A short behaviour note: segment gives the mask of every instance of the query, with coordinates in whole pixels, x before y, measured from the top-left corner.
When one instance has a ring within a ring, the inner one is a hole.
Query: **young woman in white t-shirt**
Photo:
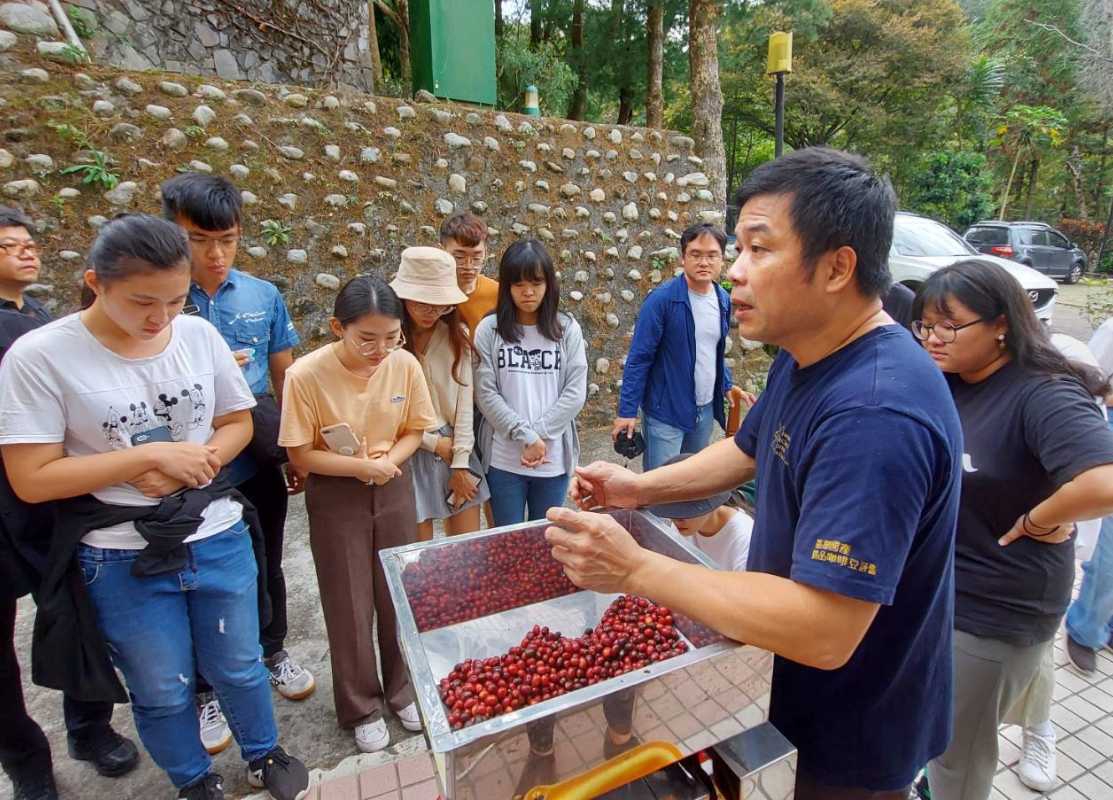
[[[588,367],[581,328],[571,316],[558,310],[560,288],[551,257],[540,241],[526,238],[509,246],[500,260],[498,301],[495,313],[484,318],[478,325],[474,341],[481,360],[476,370],[476,403],[484,418],[480,430],[481,451],[491,497],[491,506],[496,526],[544,518],[549,508],[563,504],[569,480],[579,458],[579,443],[575,420],[586,400]]]
[[[88,531],[77,546],[80,586],[93,607],[99,632],[128,686],[138,734],[154,761],[166,771],[183,799],[216,800],[223,797],[221,782],[200,739],[193,684],[196,666],[216,688],[248,766],[248,780],[282,800],[302,798],[308,790],[307,769],[278,746],[268,673],[261,661],[256,564],[240,504],[225,489],[207,488],[251,438],[253,397],[227,344],[206,320],[180,315],[190,287],[190,254],[184,232],[171,222],[139,214],[120,217],[103,226],[89,256],[85,282],[96,298],[89,307],[25,335],[10,349],[0,369],[0,446],[13,489],[27,503],[93,496],[98,515],[136,518]],[[199,516],[173,519],[195,529],[175,551],[177,558],[150,565],[156,545],[139,532],[153,517],[136,509],[170,512],[186,498],[199,504]]]

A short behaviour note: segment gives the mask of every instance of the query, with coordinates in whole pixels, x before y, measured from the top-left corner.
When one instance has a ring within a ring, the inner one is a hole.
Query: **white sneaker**
[[[292,660],[286,651],[282,650],[264,661],[269,673],[272,686],[286,699],[296,701],[305,699],[315,692],[315,680],[313,675],[307,670]]]
[[[200,733],[202,744],[210,755],[215,755],[226,749],[231,743],[233,738],[232,733],[222,712],[218,701],[212,693],[199,695],[200,704],[199,719]]]
[[[370,753],[379,751],[387,747],[390,742],[390,737],[384,718],[374,722],[357,725],[354,730],[354,736],[357,747],[361,752]]]
[[[1045,792],[1052,790],[1057,784],[1057,760],[1055,735],[1053,730],[1049,737],[1025,728],[1023,732],[1023,745],[1021,758],[1017,770],[1020,781],[1026,786],[1036,791]]]
[[[408,706],[397,712],[397,716],[405,730],[412,732],[420,732],[423,727],[416,704],[411,702]]]

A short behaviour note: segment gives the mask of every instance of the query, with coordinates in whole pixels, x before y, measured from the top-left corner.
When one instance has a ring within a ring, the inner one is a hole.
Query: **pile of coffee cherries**
[[[425,550],[418,561],[408,564],[401,576],[419,631],[425,631],[493,614],[572,593],[578,590],[565,575],[561,565],[551,557],[551,548],[544,538],[544,526]]]
[[[439,694],[448,711],[448,720],[453,729],[463,728],[511,711],[517,710],[684,653],[688,648],[674,625],[672,611],[643,598],[623,595],[611,604],[596,627],[573,639],[545,627],[535,626],[518,645],[502,656],[460,662],[438,685]]]

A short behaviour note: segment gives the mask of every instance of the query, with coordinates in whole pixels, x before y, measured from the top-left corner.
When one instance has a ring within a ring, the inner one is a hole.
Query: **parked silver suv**
[[[1076,283],[1086,270],[1087,260],[1086,253],[1061,233],[1045,223],[1024,221],[1016,222],[994,221],[983,221],[971,226],[963,236],[979,252],[1013,260],[1069,284]]]

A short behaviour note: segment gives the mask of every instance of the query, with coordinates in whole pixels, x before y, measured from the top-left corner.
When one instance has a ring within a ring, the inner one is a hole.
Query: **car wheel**
[[[1064,280],[1064,283],[1069,284],[1075,284],[1080,280],[1083,274],[1083,266],[1081,262],[1075,262],[1072,265],[1067,275]]]

